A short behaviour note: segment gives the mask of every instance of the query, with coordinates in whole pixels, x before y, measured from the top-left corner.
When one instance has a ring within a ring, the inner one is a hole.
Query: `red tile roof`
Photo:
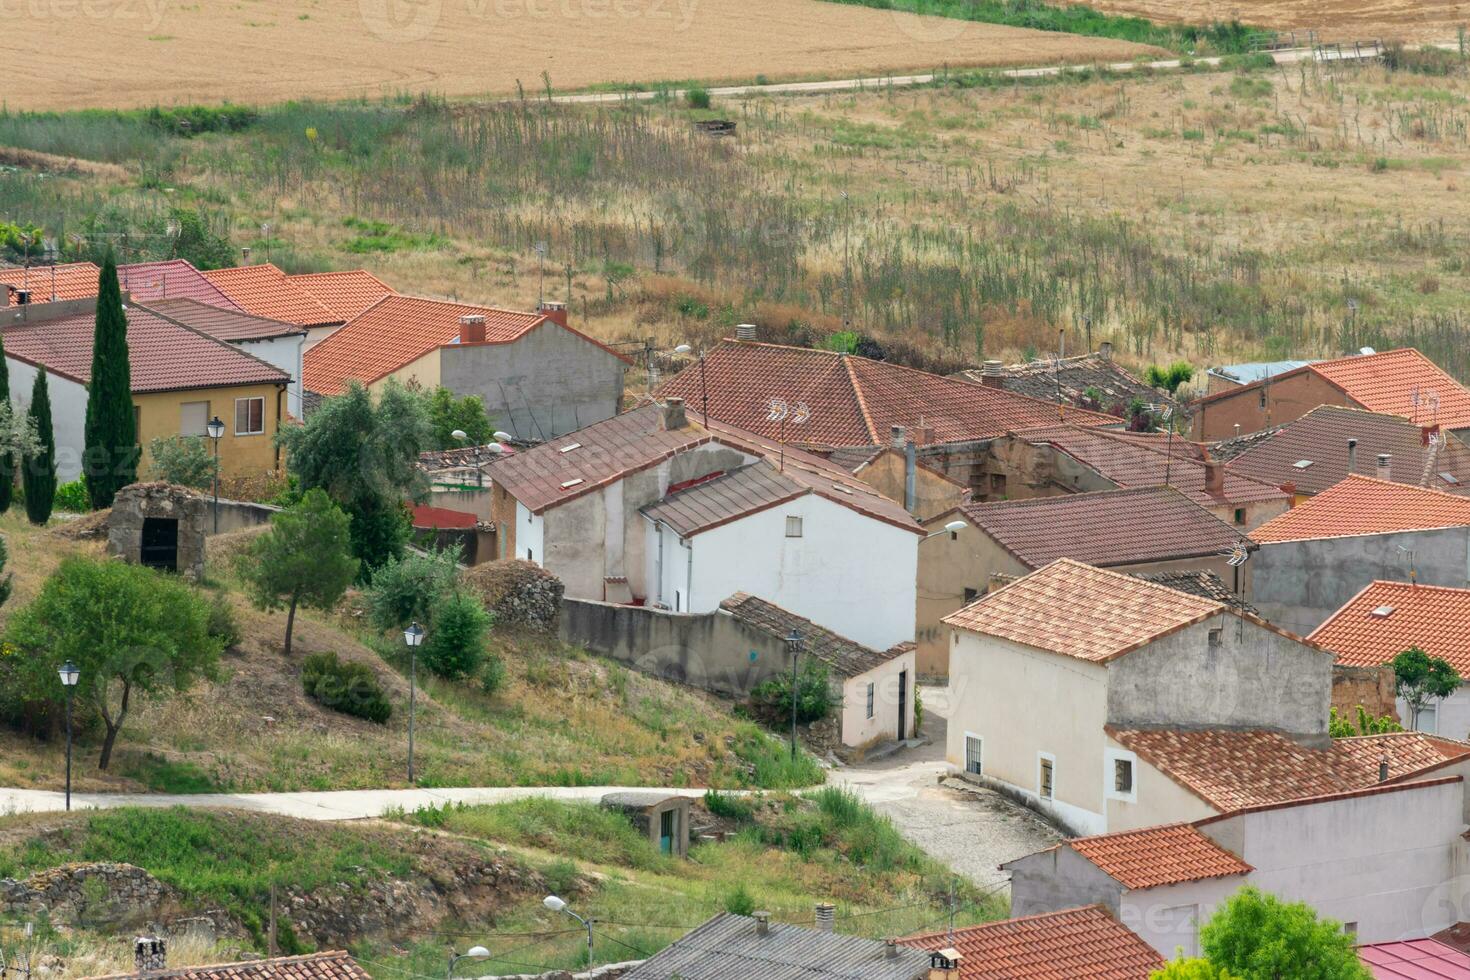
[[[932,951],[953,947],[962,955],[959,973],[961,980],[1147,980],[1152,971],[1162,968],[1166,962],[1151,946],[1120,923],[1101,904],[995,922],[955,930],[953,934],[943,931],[901,938],[900,943]]]
[[[1254,868],[1189,824],[1172,824],[1110,834],[1072,839],[1059,845],[1071,848],[1129,889],[1144,889],[1166,885],[1250,873]]]
[[[1171,487],[1147,487],[1010,501],[965,504],[958,510],[1024,564],[1035,570],[1063,556],[1099,567],[1229,554],[1233,545],[1251,546],[1248,537]]]
[[[412,505],[412,527],[419,528],[462,529],[476,527],[477,517],[472,513],[446,508],[424,505]]]
[[[882,652],[864,646],[766,600],[740,592],[722,601],[719,607],[738,621],[783,641],[794,631],[800,634],[805,644],[802,650],[831,668],[842,678],[852,678],[875,669],[908,652],[901,644]]]
[[[1119,487],[1170,485],[1204,506],[1287,500],[1287,494],[1278,487],[1225,469],[1223,476],[1224,494],[1218,497],[1206,492],[1206,453],[1202,444],[1194,443],[1177,436],[1170,440],[1167,433],[1134,433],[1085,427],[1071,424],[1016,431],[1013,436],[1035,445],[1050,445],[1076,459]]]
[[[780,437],[781,423],[771,419],[773,399],[781,399],[789,406],[806,405],[810,415],[803,423],[786,422],[786,439],[808,446],[837,447],[888,445],[893,425],[932,427],[937,443],[989,438],[1013,429],[1057,422],[1057,406],[997,389],[848,354],[769,344],[727,341],[707,353],[703,367],[696,363],[662,385],[658,395],[684,397],[693,412],[701,412],[706,389],[711,417],[768,437]],[[1119,425],[1120,419],[1069,407],[1065,416],[1084,425]]]
[[[1470,525],[1470,499],[1442,492],[1353,475],[1260,526],[1250,533],[1252,540],[1263,544],[1297,540],[1386,533]]]
[[[136,304],[200,332],[227,342],[253,341],[305,334],[307,329],[301,325],[249,315],[233,307],[225,308],[186,298],[170,298]]]
[[[385,297],[311,349],[305,355],[303,373],[305,389],[324,395],[340,395],[349,379],[370,384],[407,365],[442,346],[457,342],[461,331],[460,317],[477,314],[486,317],[485,331],[487,344],[507,343],[548,321],[544,314],[519,312],[460,303],[394,294]]]
[[[182,980],[373,980],[348,953],[341,951],[328,951],[299,956],[268,958],[223,964],[184,967],[140,974],[134,973],[116,974],[94,980],[120,980],[136,977],[159,978],[178,978]]]
[[[1103,664],[1178,630],[1231,610],[1227,605],[1126,575],[1092,567],[1069,559],[1060,559],[991,593],[943,619],[946,624],[985,635],[999,637],[1021,645]]]
[[[60,301],[85,298],[97,295],[101,268],[90,262],[79,262],[52,266],[14,267],[0,268],[0,292],[6,287],[30,290],[30,302],[41,303],[54,299]],[[13,305],[15,300],[8,301]]]
[[[1280,733],[1258,730],[1119,729],[1108,726],[1110,737],[1220,812],[1379,786],[1379,760],[1388,752],[1390,781],[1404,781],[1430,772],[1470,754],[1470,744],[1413,732],[1335,739],[1325,749],[1309,748]]]
[[[127,311],[132,390],[138,393],[267,383],[286,384],[291,378],[279,369],[232,346],[135,305]],[[0,332],[7,355],[33,365],[45,365],[49,372],[86,385],[90,378],[95,312],[50,319],[40,319],[9,325]]]
[[[166,261],[124,264],[117,267],[121,287],[134,301],[143,302],[180,298],[192,299],[212,306],[238,310],[242,308],[188,261],[180,259]]]
[[[397,291],[366,271],[356,270],[288,275],[287,280],[308,292],[344,322],[354,319],[385,296],[395,295]]]
[[[1357,948],[1359,958],[1377,980],[1470,980],[1470,955],[1433,939],[1418,939],[1414,940],[1364,945]]]
[[[1353,666],[1377,666],[1385,664],[1408,647],[1417,646],[1432,655],[1447,660],[1462,675],[1470,675],[1470,590],[1375,580],[1313,631],[1309,639],[1338,655],[1338,663]]]
[[[314,296],[298,284],[291,281],[282,270],[270,263],[202,272],[204,276],[244,310],[255,315],[309,326],[321,326],[342,323],[342,318],[324,305]]]

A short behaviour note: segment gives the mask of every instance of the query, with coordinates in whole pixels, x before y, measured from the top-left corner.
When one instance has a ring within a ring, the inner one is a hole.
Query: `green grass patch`
[[[215,776],[194,763],[178,760],[171,760],[151,752],[138,753],[126,752],[120,754],[115,767],[115,774],[136,780],[152,791],[173,794],[194,794],[226,792],[232,788],[227,785],[222,785]]]
[[[788,743],[778,741],[752,726],[738,734],[734,749],[736,755],[753,768],[753,782],[756,787],[766,789],[788,789],[806,787],[821,783],[824,779],[823,771],[814,759],[804,751],[799,751],[793,759]]]

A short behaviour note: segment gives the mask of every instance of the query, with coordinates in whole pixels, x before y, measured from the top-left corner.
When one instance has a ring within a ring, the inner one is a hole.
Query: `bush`
[[[237,645],[244,638],[238,624],[233,607],[223,595],[216,595],[211,603],[207,628],[208,635],[220,642],[223,648],[228,649]]]
[[[335,651],[305,657],[302,668],[303,692],[324,707],[381,724],[385,723],[391,715],[392,708],[374,673],[364,664],[339,660]]]
[[[85,513],[91,511],[91,504],[84,483],[79,479],[57,486],[53,505],[59,510],[76,513]]]
[[[711,97],[709,91],[702,86],[697,84],[689,87],[685,93],[685,99],[691,109],[709,109],[711,105]]]
[[[423,554],[411,553],[399,558],[391,559],[373,572],[367,592],[368,607],[375,625],[384,630],[401,630],[416,621],[427,624],[433,611],[453,589],[457,573],[456,565],[458,551],[447,550],[430,550]]]
[[[419,656],[424,665],[436,675],[452,680],[460,680],[477,672],[484,657],[484,642],[491,623],[491,617],[473,596],[458,594],[443,600],[435,611],[433,625],[424,641]]]
[[[742,882],[736,885],[724,898],[724,907],[726,912],[734,915],[749,916],[755,911],[755,901]]]
[[[808,656],[802,660],[797,681],[797,723],[805,724],[826,718],[837,705],[838,696],[833,692],[828,667],[816,658]],[[769,725],[789,724],[792,711],[791,677],[786,671],[754,687],[749,698],[754,714]]]
[[[746,822],[753,818],[755,806],[747,797],[707,789],[703,799],[706,810],[713,816],[739,822]]]
[[[493,695],[502,689],[505,683],[507,672],[503,659],[499,655],[491,654],[484,658],[478,673],[478,679],[482,692],[487,695]]]
[[[156,438],[150,441],[149,448],[153,477],[167,483],[199,489],[210,488],[215,472],[215,460],[203,438],[196,436],[171,436]]]

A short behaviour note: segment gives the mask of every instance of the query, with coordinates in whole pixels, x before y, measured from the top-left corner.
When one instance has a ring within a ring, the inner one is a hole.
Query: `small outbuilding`
[[[207,525],[208,505],[202,496],[187,488],[162,482],[132,483],[117,492],[108,521],[108,546],[111,553],[131,562],[165,570],[180,572],[192,580],[202,579],[205,568],[205,541]]]
[[[645,833],[660,853],[682,858],[687,856],[690,833],[691,799],[686,797],[657,792],[614,792],[603,796],[600,803],[603,808],[624,813],[638,829]]]

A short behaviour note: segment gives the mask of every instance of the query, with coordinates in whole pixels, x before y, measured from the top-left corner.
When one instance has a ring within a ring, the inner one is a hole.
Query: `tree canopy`
[[[135,481],[139,454],[132,394],[126,317],[122,302],[114,254],[109,248],[100,274],[93,345],[93,353],[84,428],[83,478],[94,510],[110,507],[117,490]]]
[[[27,516],[32,523],[42,525],[48,521],[53,510],[57,488],[56,457],[54,431],[46,370],[43,366],[36,374],[28,416],[33,448],[22,453],[22,478]]]
[[[457,398],[450,390],[440,386],[426,396],[432,428],[432,448],[444,450],[461,447],[465,445],[484,445],[492,441],[495,429],[486,411],[483,399],[476,394]],[[463,431],[468,437],[467,441],[457,439],[451,434],[457,430]]]
[[[1343,932],[1340,922],[1318,918],[1314,909],[1302,902],[1287,902],[1247,885],[1218,907],[1200,931],[1200,944],[1205,960],[1240,980],[1373,980],[1356,953],[1352,936]]]
[[[1462,679],[1453,666],[1443,659],[1432,656],[1415,645],[1399,653],[1391,663],[1395,674],[1396,692],[1411,708],[1411,720],[1416,722],[1420,712],[1433,701],[1448,697],[1461,685]]]

